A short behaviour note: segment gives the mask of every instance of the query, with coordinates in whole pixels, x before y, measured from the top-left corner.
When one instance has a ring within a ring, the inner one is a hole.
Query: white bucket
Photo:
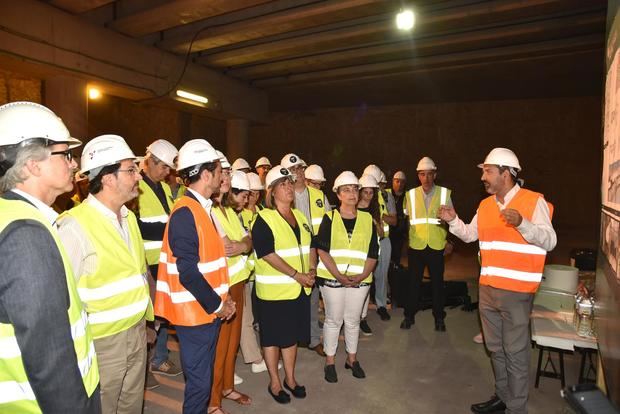
[[[578,269],[575,267],[563,265],[551,264],[544,267],[543,280],[541,284],[541,289],[560,291],[572,294],[576,293],[578,281]]]

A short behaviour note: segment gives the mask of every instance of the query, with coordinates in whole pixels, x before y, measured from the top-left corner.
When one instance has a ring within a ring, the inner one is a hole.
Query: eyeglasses
[[[129,175],[134,175],[139,173],[139,172],[138,168],[132,167],[131,168],[125,169],[119,169],[116,171],[121,172],[125,172],[131,174]]]
[[[52,155],[63,155],[67,161],[67,162],[71,163],[74,157],[71,149],[66,149],[68,150],[60,151],[54,151],[49,154]]]

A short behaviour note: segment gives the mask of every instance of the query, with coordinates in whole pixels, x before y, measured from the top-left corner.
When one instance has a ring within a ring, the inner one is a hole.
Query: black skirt
[[[306,294],[302,287],[300,294],[296,299],[273,301],[264,300],[257,298],[260,343],[262,347],[276,346],[282,348],[287,348],[299,342],[308,343],[310,340],[310,296]]]

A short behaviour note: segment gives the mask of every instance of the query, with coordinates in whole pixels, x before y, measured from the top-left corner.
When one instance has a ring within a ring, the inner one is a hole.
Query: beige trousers
[[[244,308],[242,322],[240,343],[240,347],[245,364],[254,363],[262,360],[261,348],[259,347],[257,337],[253,327],[254,316],[252,310],[252,290],[254,282],[247,282],[244,286]]]
[[[145,319],[143,319],[131,328],[111,336],[94,340],[99,365],[102,414],[138,414],[142,412],[147,357]]]

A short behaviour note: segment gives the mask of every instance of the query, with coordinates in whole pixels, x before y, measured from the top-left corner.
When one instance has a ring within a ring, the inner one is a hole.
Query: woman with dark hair
[[[255,278],[260,330],[260,338],[265,360],[270,377],[268,392],[278,403],[284,404],[290,402],[290,395],[282,389],[283,386],[297,398],[306,398],[306,388],[297,383],[295,376],[295,366],[298,342],[308,342],[310,334],[310,306],[309,297],[316,275],[316,263],[311,262],[311,248],[312,231],[304,215],[294,208],[295,191],[291,173],[285,168],[278,165],[269,171],[266,178],[267,193],[266,195],[267,207],[259,212],[252,227],[252,238],[256,255]],[[285,371],[285,380],[281,383],[278,371],[278,363],[281,353]]]
[[[325,302],[324,347],[326,355],[325,376],[326,381],[331,383],[338,382],[335,366],[335,357],[341,327],[344,322],[344,332],[347,357],[344,368],[351,369],[354,377],[365,378],[365,373],[357,359],[357,349],[362,308],[369,293],[373,270],[377,261],[379,247],[375,227],[371,214],[357,209],[360,182],[351,171],[345,171],[336,178],[333,189],[340,202],[339,208],[325,214],[314,244],[320,258],[317,283]]]
[[[252,243],[240,220],[232,206],[239,204],[243,205],[247,199],[249,188],[249,183],[244,173],[240,171],[231,172],[229,163],[225,156],[218,151],[223,168],[222,182],[218,193],[211,197],[214,203],[211,213],[214,222],[223,241],[229,277],[229,293],[232,299],[236,304],[236,316],[229,321],[222,323],[216,347],[216,356],[214,366],[214,377],[209,407],[208,414],[221,414],[226,412],[221,407],[222,398],[228,399],[243,405],[251,404],[250,397],[234,389],[235,363],[241,335],[241,324],[244,305],[244,285],[251,271],[247,265],[248,255],[252,249]]]

